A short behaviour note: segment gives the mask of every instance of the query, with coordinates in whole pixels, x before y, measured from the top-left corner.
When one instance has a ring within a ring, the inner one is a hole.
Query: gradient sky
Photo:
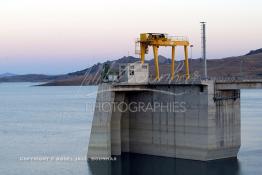
[[[189,37],[190,41],[194,46],[193,53],[193,58],[200,57],[200,26],[199,22],[203,20],[207,22],[207,55],[209,59],[240,55],[246,53],[250,50],[262,47],[262,14],[261,10],[262,4],[262,0],[142,0],[49,0],[0,0],[0,73],[9,72],[21,74],[30,73],[61,74],[85,68],[99,61],[112,60],[127,55],[134,55],[134,42],[141,32],[160,32]],[[170,49],[166,48],[162,48],[159,53],[170,58]],[[182,48],[178,53],[178,59],[182,59]],[[151,58],[153,54],[148,54],[147,59]]]

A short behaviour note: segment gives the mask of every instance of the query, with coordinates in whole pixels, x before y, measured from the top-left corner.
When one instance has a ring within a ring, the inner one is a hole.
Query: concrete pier
[[[240,90],[231,88],[223,90],[221,84],[217,90],[217,84],[213,81],[202,81],[197,83],[161,84],[128,85],[120,84],[101,84],[98,89],[96,104],[88,149],[88,158],[107,157],[114,155],[121,155],[122,152],[126,152],[180,158],[205,161],[224,158],[236,157],[241,144],[240,129]]]

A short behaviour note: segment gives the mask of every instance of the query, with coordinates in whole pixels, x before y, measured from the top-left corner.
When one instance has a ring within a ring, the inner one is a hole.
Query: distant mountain
[[[0,74],[0,78],[3,77],[8,77],[15,76],[17,74],[7,73],[2,73],[4,74]]]
[[[70,73],[61,75],[43,75],[39,74],[17,75],[10,76],[0,77],[0,82],[49,82],[44,85],[60,86],[65,85],[93,85],[97,84],[101,82],[101,77],[100,77],[104,64],[110,65],[110,70],[117,73],[119,69],[119,65],[129,63],[140,61],[140,59],[132,56],[128,56],[112,61],[107,61],[103,63],[98,63],[88,68]],[[262,49],[256,49],[258,50],[251,51],[247,54],[243,56],[223,58],[224,59],[207,59],[208,72],[209,77],[247,77],[258,78],[262,79]],[[159,55],[159,68],[161,74],[169,74],[170,72],[171,62],[170,58]],[[189,59],[190,67],[190,73],[197,72],[201,75],[203,74],[203,64],[202,60],[198,59]],[[150,75],[154,76],[155,72],[154,65],[154,59],[144,61],[149,64],[150,70]],[[176,61],[175,66],[183,65],[184,61],[180,59],[175,59],[180,61]],[[184,73],[184,69],[183,69],[181,73]]]
[[[50,75],[34,74],[27,74],[23,75],[18,75],[10,76],[0,77],[0,82],[47,82],[62,79],[66,79],[69,77],[66,75]]]
[[[118,70],[120,64],[133,63],[131,62],[141,61],[139,60],[141,59],[137,58],[130,56],[127,57],[125,56],[117,60],[111,61],[107,61],[103,63],[98,63],[86,69],[74,72],[68,74],[66,75],[73,76],[81,76],[87,74],[96,74],[98,72],[102,71],[104,63],[105,64],[109,64],[113,70]]]
[[[246,54],[246,56],[251,55],[262,53],[262,48],[255,50],[251,50],[250,52]]]
[[[170,64],[171,63],[171,59],[165,57],[161,55],[159,55],[158,58],[159,64]],[[152,59],[148,62],[151,64],[154,64],[154,59]]]
[[[208,75],[211,77],[245,77],[258,78],[262,79],[262,53],[257,54],[253,54],[246,56],[231,57],[220,59],[211,59],[207,60],[208,70]],[[119,64],[135,62],[140,60],[139,58],[131,57],[123,57],[119,59],[114,61],[109,61],[102,63],[95,64],[95,65],[86,69],[68,74],[68,75],[72,75],[76,76],[71,78],[64,80],[66,79],[61,79],[57,81],[52,81],[44,85],[56,86],[71,85],[92,85],[100,83],[100,75],[102,70],[103,64],[110,64],[113,71],[118,71]],[[159,68],[161,74],[169,74],[171,65],[171,59],[167,58],[163,56],[159,56]],[[189,61],[190,65],[189,65],[191,73],[198,72],[198,74],[203,75],[203,61],[200,59],[190,59]],[[150,64],[150,73],[153,77],[155,73],[154,64],[154,60],[152,59],[145,62]],[[178,59],[182,61],[176,61],[175,66],[183,65],[184,60]],[[184,68],[181,72],[184,73]]]

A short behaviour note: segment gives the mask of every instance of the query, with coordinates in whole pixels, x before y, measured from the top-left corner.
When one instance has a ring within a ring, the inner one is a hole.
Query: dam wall
[[[204,81],[206,82],[191,84],[159,84],[135,85],[121,85],[103,84],[99,85],[97,96],[96,104],[88,149],[88,158],[110,157],[114,155],[120,155],[125,152],[161,156],[188,159],[205,161],[224,158],[236,157],[240,147],[240,101],[239,90],[216,90],[214,81]]]

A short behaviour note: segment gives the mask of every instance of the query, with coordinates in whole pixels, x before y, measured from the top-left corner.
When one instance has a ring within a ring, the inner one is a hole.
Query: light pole
[[[201,36],[202,42],[202,58],[204,61],[204,78],[206,79],[208,78],[207,73],[207,68],[206,53],[206,22],[199,22],[201,23],[202,37]]]

